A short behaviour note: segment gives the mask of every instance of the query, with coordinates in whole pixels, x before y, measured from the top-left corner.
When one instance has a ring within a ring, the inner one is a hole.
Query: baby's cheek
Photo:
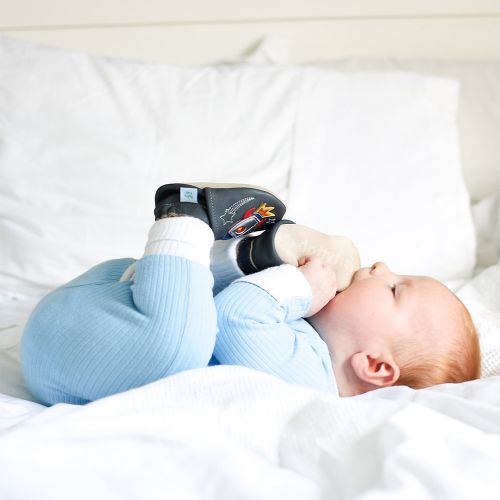
[[[353,317],[360,313],[356,310],[354,310],[352,302],[347,296],[346,292],[338,292],[332,300],[326,305],[324,309],[324,313],[331,319],[337,323],[341,323],[343,324],[347,321],[351,321]]]

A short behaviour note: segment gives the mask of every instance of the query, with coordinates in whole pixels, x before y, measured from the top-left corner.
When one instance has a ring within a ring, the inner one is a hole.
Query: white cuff
[[[245,276],[237,280],[252,283],[267,291],[271,295],[282,305],[287,300],[296,297],[312,297],[312,292],[309,284],[306,278],[298,268],[289,264],[284,264],[276,267],[272,267],[251,275]]]
[[[198,262],[208,267],[210,260],[210,250],[214,241],[214,237],[213,232],[207,224],[200,220],[193,217],[184,217],[169,217],[162,219],[156,221],[150,229],[144,253],[144,256],[162,254],[183,257],[190,260]]]

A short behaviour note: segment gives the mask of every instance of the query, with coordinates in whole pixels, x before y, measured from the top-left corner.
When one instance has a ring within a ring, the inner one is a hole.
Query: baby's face
[[[356,272],[350,286],[338,295],[318,313],[318,319],[323,325],[328,324],[328,329],[335,338],[335,332],[348,332],[350,341],[356,343],[352,347],[361,349],[374,344],[373,340],[385,340],[392,346],[403,341],[417,335],[422,336],[422,342],[440,342],[440,338],[429,338],[429,336],[439,337],[438,332],[450,332],[456,319],[459,303],[451,291],[441,283],[431,278],[422,276],[408,276],[394,274],[384,263],[378,262],[369,268],[362,268]]]

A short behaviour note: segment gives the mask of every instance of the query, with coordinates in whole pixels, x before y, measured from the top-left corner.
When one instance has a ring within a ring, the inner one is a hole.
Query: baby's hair
[[[461,340],[445,343],[446,347],[439,347],[438,341],[435,346],[423,346],[416,340],[413,346],[405,346],[405,352],[411,352],[410,356],[401,355],[399,360],[400,376],[395,385],[404,385],[417,389],[445,383],[458,383],[473,380],[480,377],[481,361],[480,348],[478,336],[470,314],[464,304],[456,297],[461,309],[461,327],[462,331]],[[396,359],[399,357],[396,352]]]

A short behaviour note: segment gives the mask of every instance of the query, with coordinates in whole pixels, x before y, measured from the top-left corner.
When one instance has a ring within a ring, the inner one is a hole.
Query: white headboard
[[[282,35],[290,41],[290,63],[298,63],[352,57],[372,57],[474,59],[500,59],[500,0],[356,0],[181,0],[89,0],[82,2],[63,0],[0,0],[0,31],[18,37],[61,47],[99,54],[122,56],[151,61],[185,64],[207,63],[232,58],[243,53],[268,34]]]

